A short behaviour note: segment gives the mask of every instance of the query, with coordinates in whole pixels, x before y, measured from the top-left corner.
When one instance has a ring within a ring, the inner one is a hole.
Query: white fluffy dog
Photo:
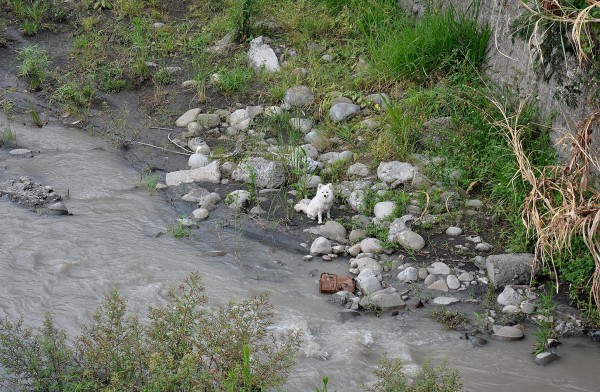
[[[325,185],[319,184],[317,188],[317,192],[315,196],[312,200],[306,199],[301,200],[298,204],[295,205],[295,211],[300,212],[305,212],[309,219],[314,219],[318,217],[318,224],[322,224],[322,217],[324,212],[328,213],[326,218],[331,219],[330,214],[330,210],[333,204],[334,195],[333,194],[332,184],[330,183]]]

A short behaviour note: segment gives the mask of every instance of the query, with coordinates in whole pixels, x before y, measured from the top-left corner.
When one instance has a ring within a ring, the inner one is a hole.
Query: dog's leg
[[[318,224],[322,224],[322,212],[320,209],[318,212]]]
[[[328,208],[327,211],[327,219],[330,220],[331,220],[330,213],[331,208]]]

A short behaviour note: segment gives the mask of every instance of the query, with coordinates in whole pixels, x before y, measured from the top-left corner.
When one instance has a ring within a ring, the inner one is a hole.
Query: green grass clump
[[[178,288],[170,288],[165,306],[149,308],[149,322],[144,326],[135,315],[127,315],[125,298],[115,291],[108,295],[93,315],[92,319],[74,341],[70,341],[65,331],[57,328],[51,315],[47,314],[41,328],[35,330],[25,327],[23,319],[13,322],[5,318],[0,321],[0,363],[4,369],[0,377],[0,384],[12,390],[59,391],[190,391],[200,388],[205,391],[261,391],[281,386],[294,363],[300,340],[298,332],[275,336],[270,328],[273,321],[273,308],[265,293],[239,302],[233,301],[212,311],[207,308],[208,299],[204,294],[204,287],[198,273],[193,273]]]
[[[18,67],[18,76],[26,80],[26,81],[30,90],[36,90],[40,88],[43,83],[47,78],[47,69],[50,63],[49,57],[47,53],[36,45],[30,45],[20,50],[17,59],[22,62]]]
[[[84,82],[74,82],[68,82],[59,87],[52,96],[51,101],[61,104],[63,111],[72,114],[77,113],[79,108],[89,108],[92,102],[96,90],[88,83]]]
[[[377,1],[368,18],[363,19],[363,31],[366,35],[366,41],[368,52],[378,73],[387,79],[404,79],[423,84],[435,82],[440,78],[454,74],[468,74],[479,67],[484,59],[490,34],[489,27],[477,27],[475,12],[461,13],[448,6],[441,10],[428,9],[423,17],[415,19],[387,1]]]

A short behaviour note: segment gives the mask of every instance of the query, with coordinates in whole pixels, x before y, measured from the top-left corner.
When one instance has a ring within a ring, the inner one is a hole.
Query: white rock
[[[207,156],[203,154],[199,153],[195,153],[190,156],[188,160],[188,166],[192,169],[203,167],[210,163],[210,158]]]
[[[395,207],[396,206],[394,202],[390,201],[383,201],[375,204],[374,209],[374,214],[375,218],[382,220],[383,220],[393,215]]]
[[[469,272],[463,272],[458,276],[458,280],[461,282],[469,282],[473,280],[474,280],[474,275]]]
[[[192,123],[192,122],[196,121],[197,116],[200,114],[201,110],[200,108],[195,108],[187,111],[179,117],[176,121],[176,126],[184,128],[188,126],[188,124]]]
[[[449,297],[443,296],[441,297],[437,297],[433,299],[433,303],[438,305],[442,305],[443,306],[448,305],[459,302],[459,299],[458,299],[454,297]]]
[[[289,108],[296,107],[303,107],[309,105],[314,102],[314,96],[311,90],[307,86],[299,85],[288,89],[285,94],[284,99],[284,105]]]
[[[419,277],[418,272],[418,270],[414,267],[410,266],[405,269],[398,274],[397,277],[400,282],[410,282],[417,281]]]
[[[512,314],[518,314],[520,311],[519,307],[518,307],[514,305],[508,305],[504,307],[503,307],[502,311],[503,313]]]
[[[446,277],[446,282],[449,289],[454,290],[458,289],[460,286],[460,282],[456,276],[452,274],[451,274]]]
[[[478,243],[475,247],[475,250],[478,251],[486,252],[491,250],[492,248],[493,247],[489,244],[485,242],[480,242],[482,243]]]
[[[498,297],[497,300],[498,304],[505,306],[508,305],[519,305],[524,297],[521,295],[510,286],[506,286],[503,291]]]
[[[280,70],[279,62],[275,53],[271,47],[263,42],[263,37],[259,36],[250,42],[250,48],[247,55],[249,64],[257,71],[263,70],[272,73]]]
[[[231,127],[234,129],[239,131],[248,129],[250,125],[251,121],[247,109],[239,109],[231,113],[229,121]]]
[[[205,166],[190,170],[184,170],[172,172],[166,174],[166,186],[177,186],[183,183],[203,182],[216,183],[220,183],[221,177],[220,169],[218,159]]]
[[[381,245],[381,241],[377,239],[373,238],[367,238],[363,240],[362,240],[360,244],[363,253],[380,253],[383,251],[383,247]]]

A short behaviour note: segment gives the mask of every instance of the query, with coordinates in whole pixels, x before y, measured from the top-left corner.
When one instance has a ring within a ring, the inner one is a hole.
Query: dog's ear
[[[328,183],[326,186],[330,188],[332,188],[332,183]]]
[[[323,186],[322,182],[321,184],[320,182],[317,187],[317,190],[320,190]]]

